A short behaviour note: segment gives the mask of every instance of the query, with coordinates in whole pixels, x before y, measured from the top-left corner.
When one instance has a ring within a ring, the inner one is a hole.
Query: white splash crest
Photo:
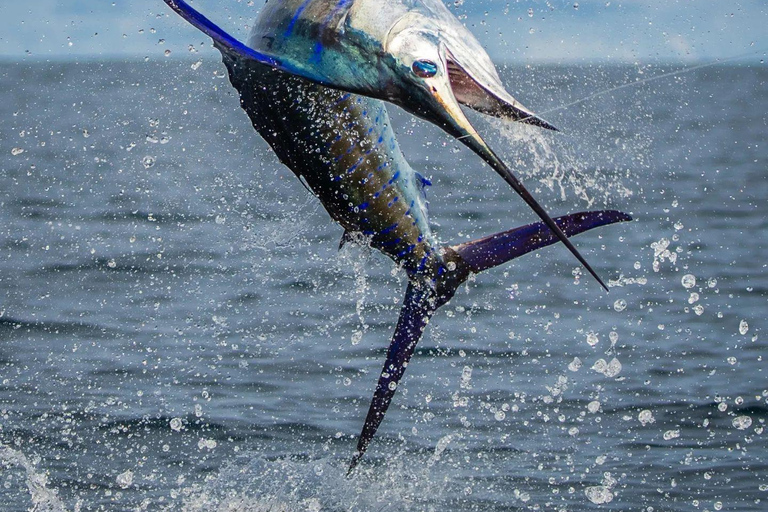
[[[49,484],[47,476],[43,473],[37,471],[34,463],[25,455],[21,452],[13,449],[6,445],[0,444],[0,468],[19,468],[25,472],[25,482],[30,495],[32,506],[29,512],[68,512],[55,490],[48,487]],[[73,511],[77,512],[81,509],[78,504]]]

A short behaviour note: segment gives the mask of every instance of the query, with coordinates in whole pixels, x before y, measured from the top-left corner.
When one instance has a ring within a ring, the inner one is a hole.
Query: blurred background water
[[[631,212],[635,222],[594,230],[574,241],[613,289],[606,295],[559,245],[478,276],[434,318],[359,475],[344,478],[398,312],[406,279],[385,257],[354,246],[337,251],[341,230],[252,130],[219,61],[0,63],[0,446],[0,509],[5,510],[764,510],[768,494],[766,341],[764,331],[768,278],[766,271],[768,72],[762,62],[689,70],[667,66],[511,66],[501,72],[512,93],[563,130],[556,134],[474,118],[490,142],[552,214],[609,207]],[[491,169],[438,130],[396,110],[393,121],[411,164],[430,178],[431,217],[445,242],[471,239],[536,220]],[[673,76],[625,88],[558,110],[592,93],[675,71]]]

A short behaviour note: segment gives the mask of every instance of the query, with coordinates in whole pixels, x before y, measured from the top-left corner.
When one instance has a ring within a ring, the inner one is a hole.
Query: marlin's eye
[[[438,71],[437,65],[433,62],[429,60],[418,60],[413,62],[412,67],[412,72],[417,76],[421,78],[430,78],[436,75]]]

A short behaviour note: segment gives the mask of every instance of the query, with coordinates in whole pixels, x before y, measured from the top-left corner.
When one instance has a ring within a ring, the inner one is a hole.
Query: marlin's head
[[[494,66],[487,54],[471,33],[452,16],[436,16],[434,12],[427,15],[419,11],[410,11],[393,25],[384,42],[384,51],[387,55],[391,86],[387,92],[387,99],[442,128],[462,141],[487,161],[496,159],[463,112],[460,104],[488,115],[555,130],[555,128],[523,106],[504,89]]]
[[[488,55],[474,37],[444,5],[441,0],[419,0],[390,26],[382,40],[382,53],[384,58],[380,60],[380,70],[385,83],[383,97],[416,115],[439,126],[462,142],[491,166],[521,197],[607,291],[607,287],[552,219],[509,168],[493,151],[473,127],[462,110],[461,105],[497,117],[510,119],[554,130],[553,126],[535,115],[515,100],[503,87],[497,72]]]

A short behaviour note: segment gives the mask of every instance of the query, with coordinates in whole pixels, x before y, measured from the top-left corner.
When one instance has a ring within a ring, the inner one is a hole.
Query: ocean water
[[[573,240],[612,288],[606,295],[562,247],[554,246],[478,276],[435,316],[358,474],[344,478],[397,316],[406,278],[384,257],[353,245],[337,251],[341,230],[254,133],[216,58],[197,62],[0,63],[0,423],[0,509],[7,511],[173,510],[190,511],[612,510],[663,511],[765,510],[768,499],[768,377],[766,367],[768,180],[768,69],[758,61],[688,70],[678,66],[537,66],[504,68],[502,77],[513,94],[563,130],[554,134],[474,117],[486,137],[552,214],[610,207],[630,212],[635,222],[601,228]],[[536,220],[489,167],[434,128],[395,111],[394,123],[410,162],[434,182],[428,192],[434,228],[445,242],[475,238]]]

